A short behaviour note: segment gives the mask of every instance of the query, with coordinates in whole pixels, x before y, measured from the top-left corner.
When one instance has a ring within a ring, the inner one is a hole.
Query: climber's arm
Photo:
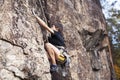
[[[50,28],[49,28],[45,22],[35,14],[34,15],[35,17],[41,26],[48,30],[49,32],[54,33],[54,31]]]

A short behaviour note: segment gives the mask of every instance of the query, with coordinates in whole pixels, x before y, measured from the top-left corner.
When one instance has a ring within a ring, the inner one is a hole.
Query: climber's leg
[[[58,48],[55,47],[54,45],[51,44],[51,43],[45,43],[45,48],[48,53],[49,56],[49,58],[53,59],[53,62],[52,63],[55,64],[56,61],[55,60],[57,60],[61,54],[62,57],[63,55],[60,52]],[[56,59],[54,60],[54,59]],[[53,58],[54,57],[54,58]]]
[[[51,67],[56,67],[57,66],[56,61],[59,57],[61,55],[59,49],[55,47],[55,46],[50,43],[45,43],[45,48],[51,61],[51,65],[52,63]]]
[[[50,59],[52,64],[56,64],[55,58],[55,54],[53,49],[50,47],[49,43],[45,43],[45,48],[48,54],[48,58]]]

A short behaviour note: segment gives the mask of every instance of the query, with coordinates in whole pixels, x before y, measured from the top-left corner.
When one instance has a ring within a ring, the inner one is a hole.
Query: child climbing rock
[[[51,64],[50,67],[50,71],[51,73],[54,72],[58,71],[57,62],[58,61],[64,64],[66,61],[66,56],[61,53],[64,53],[65,51],[65,45],[64,41],[63,34],[62,35],[63,28],[62,24],[58,23],[53,24],[52,27],[48,27],[48,25],[40,18],[33,12],[34,15],[37,20],[41,26],[42,27],[49,31],[51,34],[52,35],[48,37],[48,42],[45,43],[45,48],[48,54],[48,58],[49,58]]]

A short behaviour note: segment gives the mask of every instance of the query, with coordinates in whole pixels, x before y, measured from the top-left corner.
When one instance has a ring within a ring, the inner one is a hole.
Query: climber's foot
[[[50,71],[51,73],[56,72],[58,72],[58,68],[57,65],[51,65],[50,67]]]

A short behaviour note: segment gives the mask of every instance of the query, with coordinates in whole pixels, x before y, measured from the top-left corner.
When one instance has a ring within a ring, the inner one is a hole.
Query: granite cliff
[[[102,11],[99,0],[0,0],[0,80],[114,80],[112,75],[113,75],[112,61],[111,57],[111,53],[108,39],[106,29],[106,24],[104,16],[102,12]],[[44,41],[46,37],[46,31],[40,27],[40,26],[34,17],[32,13],[32,9],[34,9],[36,14],[40,17],[49,25],[52,25],[50,24],[56,22],[60,22],[63,24],[64,30],[64,34],[65,42],[67,50],[69,53],[71,61],[68,71],[68,74],[65,78],[61,75],[51,75],[49,71],[49,62],[47,58],[45,49],[44,48]]]

